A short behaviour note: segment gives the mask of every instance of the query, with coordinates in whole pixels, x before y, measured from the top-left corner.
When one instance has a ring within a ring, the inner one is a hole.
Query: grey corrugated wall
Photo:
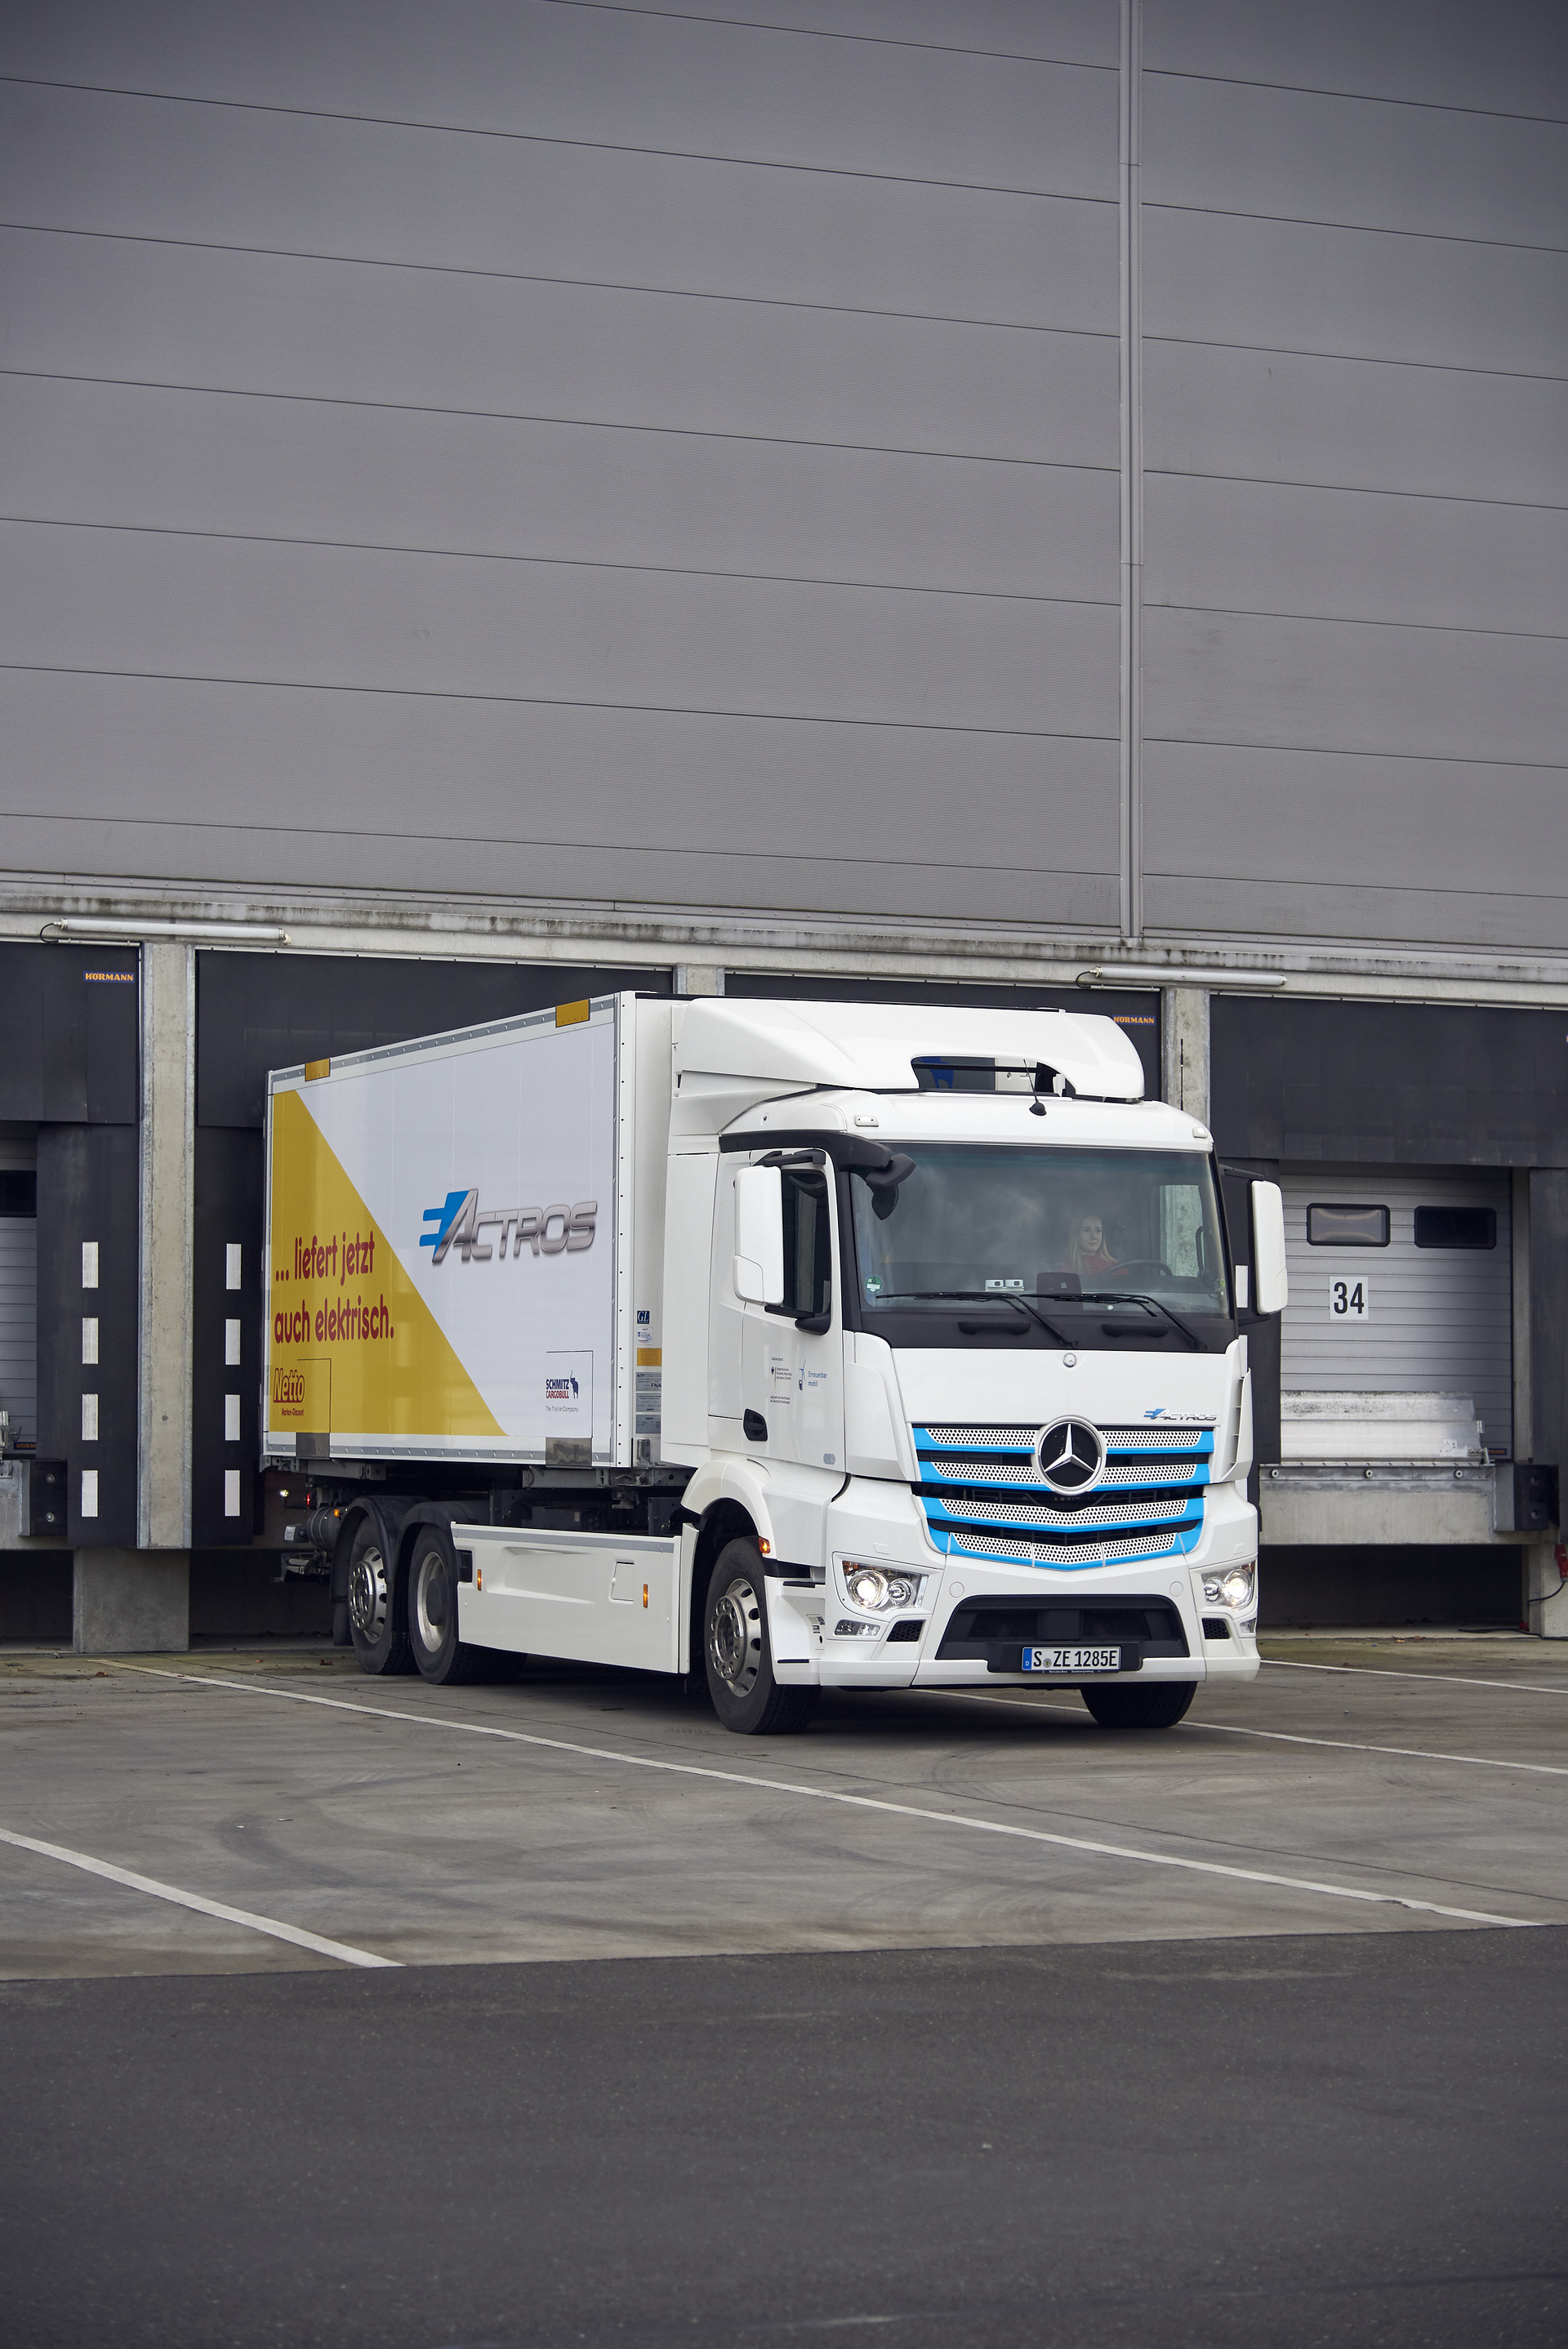
[[[627,899],[1062,919],[1114,917],[1117,854],[1117,36],[1114,11],[975,0],[785,10],[799,30],[591,5],[431,6],[335,0],[98,8],[55,0],[8,11],[2,125],[7,478],[4,539],[12,776],[0,854],[19,865]]]
[[[1120,850],[1119,6],[1097,0],[785,0],[750,14],[531,1],[279,0],[241,8],[201,0],[11,0],[0,37],[0,863],[25,872],[966,918],[1114,931]],[[1149,0],[1143,31],[1145,899],[1150,928],[1568,944],[1562,844],[1564,398],[1563,51],[1556,12],[1522,6]]]
[[[1150,0],[1144,20],[1143,158],[1145,562],[1143,812],[1146,914],[1152,928],[1568,948],[1568,8],[1448,0]]]

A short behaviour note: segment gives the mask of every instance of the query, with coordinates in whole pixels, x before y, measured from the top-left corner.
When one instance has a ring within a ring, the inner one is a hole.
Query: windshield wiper
[[[1082,1302],[1094,1304],[1135,1303],[1149,1307],[1163,1316],[1199,1350],[1204,1350],[1204,1341],[1171,1309],[1156,1297],[1146,1293],[1127,1291],[1111,1292],[1082,1292]]]
[[[1068,1338],[1032,1304],[1018,1293],[1011,1291],[955,1291],[944,1289],[936,1291],[879,1292],[879,1303],[894,1299],[913,1299],[923,1300],[950,1300],[1008,1305],[1033,1319],[1060,1344],[1070,1345],[1075,1341]]]

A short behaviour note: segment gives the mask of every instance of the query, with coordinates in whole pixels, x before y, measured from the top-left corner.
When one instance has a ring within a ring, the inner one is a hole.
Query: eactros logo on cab
[[[1068,1419],[1047,1425],[1036,1441],[1035,1459],[1041,1479],[1054,1490],[1066,1495],[1085,1492],[1099,1480],[1106,1463],[1106,1443],[1099,1429],[1086,1420]]]

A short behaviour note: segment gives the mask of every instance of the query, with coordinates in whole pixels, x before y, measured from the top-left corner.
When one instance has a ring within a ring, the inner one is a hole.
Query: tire
[[[352,1634],[347,1600],[346,1597],[331,1600],[331,1644],[335,1649],[346,1649],[352,1645]]]
[[[1079,1692],[1089,1713],[1100,1726],[1109,1729],[1140,1730],[1171,1728],[1182,1719],[1194,1699],[1196,1682],[1160,1682],[1141,1687],[1128,1683],[1083,1686]]]
[[[435,1684],[460,1684],[489,1677],[491,1651],[458,1639],[458,1582],[456,1555],[449,1536],[438,1526],[422,1526],[414,1536],[406,1578],[407,1643],[420,1677]]]
[[[353,1534],[348,1571],[348,1613],[353,1645],[362,1670],[373,1675],[402,1674],[412,1669],[404,1609],[397,1585],[396,1557],[386,1551],[381,1528],[373,1517],[362,1516]]]
[[[793,1733],[804,1728],[815,1706],[815,1688],[781,1688],[774,1679],[766,1611],[765,1589],[758,1552],[753,1539],[740,1538],[727,1544],[712,1569],[703,1615],[702,1650],[710,1700],[722,1726],[739,1734]]]

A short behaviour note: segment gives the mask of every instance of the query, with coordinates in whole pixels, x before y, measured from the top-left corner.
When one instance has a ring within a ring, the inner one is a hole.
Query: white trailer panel
[[[630,1464],[634,1429],[632,1175],[635,1122],[635,998],[610,997],[467,1031],[273,1074],[269,1096],[264,1447],[269,1454]]]

